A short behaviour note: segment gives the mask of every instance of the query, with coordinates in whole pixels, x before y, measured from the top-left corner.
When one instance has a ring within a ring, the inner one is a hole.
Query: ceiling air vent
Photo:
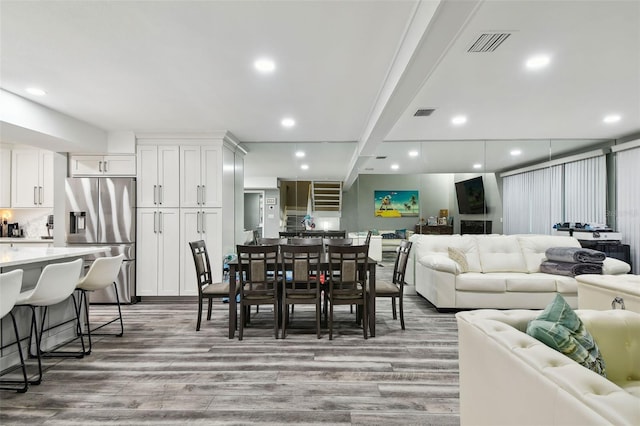
[[[429,116],[436,110],[434,109],[418,109],[414,114],[414,116],[418,117],[422,117]]]
[[[476,39],[468,50],[468,52],[492,52],[496,50],[512,33],[483,33]]]
[[[374,158],[379,160],[383,159],[385,159],[388,157],[386,156],[377,156]]]

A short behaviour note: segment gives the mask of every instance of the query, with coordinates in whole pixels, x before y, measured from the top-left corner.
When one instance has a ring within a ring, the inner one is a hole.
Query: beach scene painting
[[[374,190],[374,197],[375,216],[380,217],[395,218],[417,216],[419,215],[419,190],[402,190],[394,191]]]

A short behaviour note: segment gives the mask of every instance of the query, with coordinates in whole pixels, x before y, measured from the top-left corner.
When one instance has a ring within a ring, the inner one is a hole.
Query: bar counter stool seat
[[[41,358],[52,356],[71,356],[82,359],[85,353],[85,347],[82,335],[77,336],[81,342],[82,348],[81,352],[69,352],[57,351],[58,348],[71,342],[66,342],[48,351],[42,351],[41,346],[42,337],[48,307],[62,302],[71,297],[74,304],[75,319],[80,326],[80,310],[75,298],[74,293],[84,261],[80,258],[70,262],[49,264],[44,267],[34,289],[21,293],[18,298],[15,306],[25,306],[30,308],[32,312],[32,317],[30,330],[29,349],[35,336],[36,355],[38,362],[38,379],[28,381],[32,384],[39,384],[42,379],[42,367]],[[44,308],[39,333],[36,317],[36,307]]]
[[[94,333],[94,335],[113,335],[118,337],[122,337],[124,332],[123,322],[116,280],[124,258],[124,254],[111,257],[104,257],[95,259],[86,275],[77,282],[76,289],[81,292],[79,306],[82,306],[84,300],[85,313],[85,317],[89,347],[85,354],[90,355],[92,348],[91,333],[119,320],[120,324],[120,333]],[[103,289],[111,285],[114,286],[118,311],[118,317],[111,320],[93,329],[91,327],[89,316],[89,305],[87,292],[91,292]],[[79,334],[83,333],[81,326]]]
[[[22,284],[23,270],[15,270],[7,273],[0,274],[0,318],[4,318],[7,314],[11,316],[14,332],[20,360],[20,364],[8,368],[1,373],[4,375],[12,372],[19,368],[22,370],[23,380],[3,380],[0,384],[0,389],[7,390],[15,390],[20,393],[28,391],[28,381],[25,363],[16,321],[12,311],[20,294]]]

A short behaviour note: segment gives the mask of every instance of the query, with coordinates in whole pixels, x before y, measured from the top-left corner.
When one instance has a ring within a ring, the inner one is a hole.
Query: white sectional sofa
[[[460,420],[462,426],[469,425],[564,425],[640,425],[640,314],[631,311],[615,310],[602,311],[580,310],[576,312],[597,344],[605,362],[607,379],[599,375],[525,333],[528,322],[536,317],[541,311],[515,310],[502,311],[492,310],[478,310],[457,313],[459,340],[460,396]]]
[[[533,235],[425,235],[415,234],[409,239],[414,243],[407,268],[406,282],[415,286],[416,291],[440,310],[488,308],[509,309],[543,309],[552,299],[559,292],[573,308],[577,308],[577,282],[573,277],[540,273],[540,263],[545,257],[545,251],[551,247],[581,247],[577,239],[567,236]],[[603,274],[626,274],[631,270],[629,265],[617,259],[607,258],[603,266]],[[463,272],[460,264],[449,257],[448,251],[450,247],[463,252],[468,264],[468,272]]]

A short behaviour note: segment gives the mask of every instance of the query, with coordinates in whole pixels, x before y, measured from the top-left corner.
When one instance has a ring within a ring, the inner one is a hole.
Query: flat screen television
[[[481,176],[471,179],[455,183],[458,206],[458,210],[460,214],[482,214],[486,212],[485,202],[483,180]]]

